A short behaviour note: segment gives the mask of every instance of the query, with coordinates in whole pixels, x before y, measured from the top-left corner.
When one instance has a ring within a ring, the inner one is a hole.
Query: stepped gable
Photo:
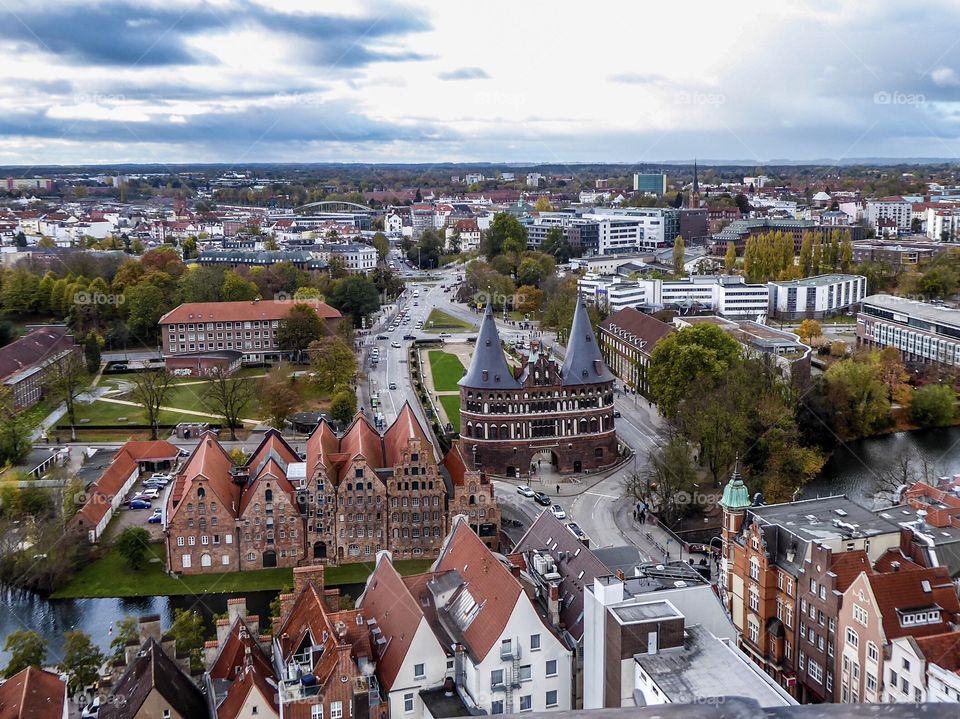
[[[561,371],[563,385],[593,384],[613,381],[614,377],[607,367],[592,328],[584,299],[578,294],[565,356]]]
[[[471,363],[466,375],[459,380],[459,386],[475,389],[492,389],[515,390],[521,387],[508,364],[504,355],[492,310],[492,305],[488,303],[481,324]]]
[[[386,431],[383,438],[385,460],[388,466],[394,466],[400,462],[402,453],[411,439],[419,439],[424,452],[428,449],[435,455],[433,445],[408,401],[406,401],[397,418]]]
[[[384,455],[382,438],[379,433],[364,415],[358,414],[343,436],[340,440],[340,452],[352,459],[358,456],[363,456],[372,467],[379,468],[384,466]],[[340,467],[342,473],[349,464],[349,460]]]

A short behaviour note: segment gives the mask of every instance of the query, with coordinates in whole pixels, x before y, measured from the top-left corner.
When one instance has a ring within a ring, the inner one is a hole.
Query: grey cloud
[[[438,78],[445,81],[464,80],[489,79],[490,77],[482,68],[476,67],[465,67],[457,69],[438,73]]]

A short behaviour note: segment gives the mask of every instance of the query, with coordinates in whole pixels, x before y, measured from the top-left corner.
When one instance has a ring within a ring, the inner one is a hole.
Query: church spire
[[[688,204],[688,208],[699,208],[700,204],[700,195],[698,173],[698,164],[696,158],[694,161],[694,171],[692,189]]]
[[[481,324],[470,367],[458,384],[464,387],[478,389],[517,389],[521,385],[515,378],[505,358],[492,310],[492,304],[488,302]]]

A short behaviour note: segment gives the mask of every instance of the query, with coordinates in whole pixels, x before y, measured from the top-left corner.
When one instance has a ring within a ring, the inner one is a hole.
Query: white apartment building
[[[682,311],[699,310],[710,310],[719,315],[731,318],[756,319],[761,316],[765,316],[768,310],[770,291],[767,285],[752,285],[746,283],[742,276],[722,276],[698,275],[679,280],[643,279],[633,281],[616,276],[602,276],[587,274],[578,283],[581,291],[589,301],[606,305],[611,314],[625,307],[635,307],[654,311],[665,308],[675,308]]]
[[[867,294],[866,277],[846,274],[827,274],[790,281],[777,281],[769,282],[770,292],[770,311],[772,316],[790,320],[827,317],[854,309]]]
[[[376,249],[371,246],[362,244],[324,244],[314,251],[320,258],[328,262],[335,258],[339,258],[351,272],[367,274],[376,268],[378,257]]]
[[[926,235],[929,239],[940,241],[949,241],[953,242],[960,241],[960,207],[946,206],[942,208],[928,207],[924,215],[924,223]]]
[[[525,177],[525,183],[528,187],[532,187],[536,188],[546,177],[539,173],[527,173]]]
[[[896,196],[868,201],[866,207],[866,220],[869,226],[877,230],[879,221],[883,219],[893,220],[899,230],[910,230],[912,219],[912,206],[911,202],[901,197]]]
[[[572,710],[572,652],[545,622],[513,573],[485,546],[462,515],[455,517],[451,531],[430,574],[400,578],[386,553],[378,554],[377,566],[357,603],[382,649],[376,666],[380,683],[388,692],[392,716],[428,719],[436,715],[429,705],[436,694],[439,701],[446,689],[453,690],[467,712],[486,714],[507,714],[520,712],[565,711]]]

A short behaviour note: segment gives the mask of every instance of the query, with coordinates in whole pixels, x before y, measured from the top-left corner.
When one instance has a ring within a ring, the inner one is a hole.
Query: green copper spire
[[[742,511],[750,507],[752,503],[749,496],[749,491],[743,482],[740,474],[738,470],[739,464],[738,458],[735,467],[730,479],[724,489],[722,497],[719,503],[722,508],[727,511]]]

